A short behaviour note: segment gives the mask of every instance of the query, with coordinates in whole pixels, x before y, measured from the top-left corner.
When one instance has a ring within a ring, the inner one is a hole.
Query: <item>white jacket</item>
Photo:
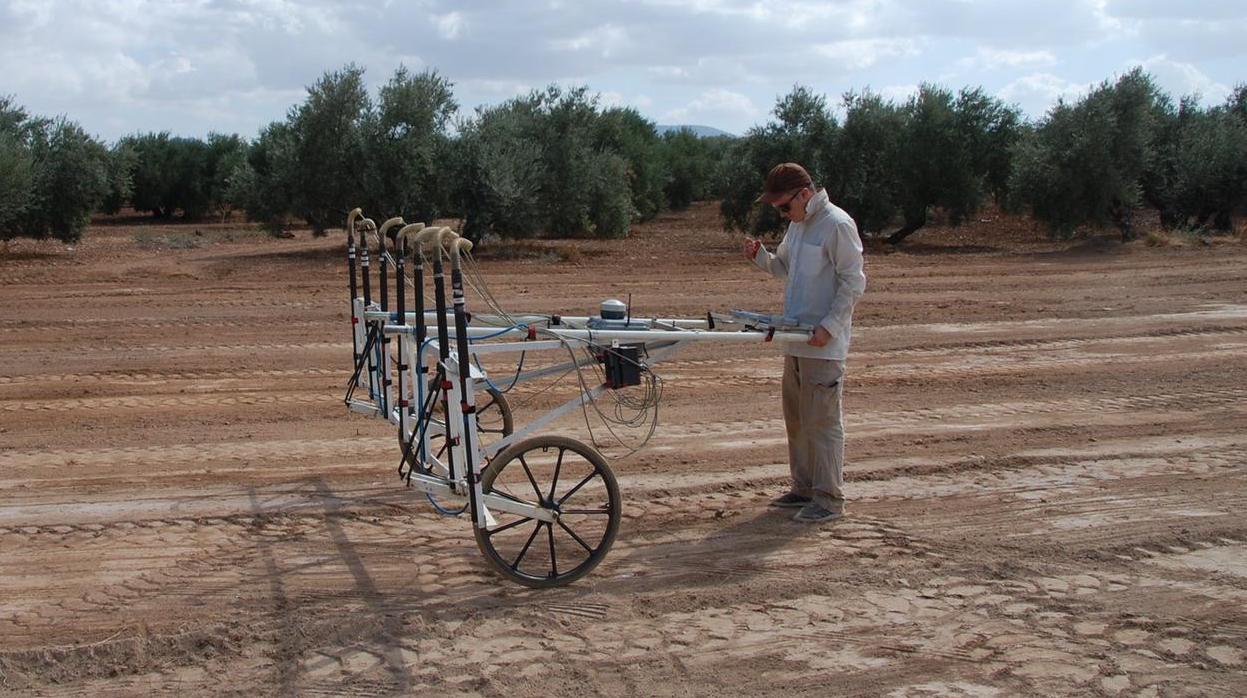
[[[786,353],[793,356],[841,360],[846,359],[851,336],[853,307],[865,290],[866,278],[863,269],[863,248],[855,222],[845,211],[831,203],[825,190],[820,190],[806,205],[807,216],[803,222],[790,222],[783,238],[774,254],[760,246],[753,263],[774,276],[786,280],[783,315],[802,324],[824,326],[833,337],[823,348],[795,342],[786,344]]]

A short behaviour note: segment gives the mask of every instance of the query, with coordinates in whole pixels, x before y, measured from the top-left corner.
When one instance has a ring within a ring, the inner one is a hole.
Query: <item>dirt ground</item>
[[[656,369],[665,385],[657,435],[637,455],[613,461],[626,505],[618,541],[602,566],[572,587],[536,592],[502,581],[483,561],[466,520],[442,518],[393,475],[399,453],[389,424],[345,411],[341,401],[351,352],[341,236],[272,240],[233,225],[156,225],[124,220],[101,223],[74,249],[18,242],[0,254],[0,690],[25,695],[241,694],[616,695],[1242,695],[1247,684],[1247,246],[1240,241],[1166,248],[1098,241],[1051,244],[1027,226],[988,218],[949,234],[918,233],[901,253],[871,252],[846,383],[849,517],[826,527],[798,524],[765,503],[785,489],[787,466],[779,404],[780,359],[774,346],[692,347]],[[711,206],[646,223],[625,241],[561,243],[480,259],[497,296],[511,309],[586,314],[603,298],[631,296],[638,313],[702,316],[709,309],[775,310],[782,290],[738,258],[737,238],[719,231]],[[516,394],[537,408],[567,388]],[[551,431],[585,438],[583,422],[568,418]]]

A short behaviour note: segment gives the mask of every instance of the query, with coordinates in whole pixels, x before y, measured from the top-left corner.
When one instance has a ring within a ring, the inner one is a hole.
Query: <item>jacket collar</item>
[[[820,188],[812,198],[806,203],[806,217],[803,223],[808,224],[821,218],[829,213],[830,205],[829,196],[825,188]]]

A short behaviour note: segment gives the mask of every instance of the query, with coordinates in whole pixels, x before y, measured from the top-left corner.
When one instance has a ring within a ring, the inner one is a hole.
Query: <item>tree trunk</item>
[[[925,211],[922,215],[914,219],[907,219],[905,224],[886,239],[886,243],[892,245],[896,245],[925,225],[927,218]]]
[[[1111,214],[1115,224],[1121,234],[1121,242],[1125,243],[1134,240],[1136,236],[1134,231],[1133,222],[1133,211],[1127,206],[1118,202],[1112,207]]]
[[[1232,217],[1229,208],[1219,209],[1214,218],[1213,228],[1220,232],[1231,232],[1233,229]]]

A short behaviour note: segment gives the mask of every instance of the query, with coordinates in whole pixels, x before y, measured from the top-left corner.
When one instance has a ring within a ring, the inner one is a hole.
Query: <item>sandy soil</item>
[[[905,252],[869,256],[869,292],[860,305],[846,391],[850,517],[823,528],[797,524],[764,503],[785,488],[786,464],[778,397],[781,362],[773,347],[691,348],[657,370],[666,385],[657,435],[640,454],[613,461],[627,507],[616,547],[595,573],[569,588],[535,592],[503,582],[484,564],[465,520],[441,518],[393,477],[398,452],[388,424],[346,412],[340,402],[350,351],[340,237],[272,241],[227,225],[161,226],[122,221],[96,226],[76,250],[19,242],[0,257],[0,691],[26,695],[240,694],[633,695],[1240,695],[1247,684],[1247,269],[1247,248],[1239,242],[1171,249],[1108,243],[1047,244],[1026,227],[985,220],[948,236],[920,233]],[[691,316],[732,307],[774,308],[781,291],[738,259],[735,239],[719,231],[709,207],[645,224],[628,241],[561,243],[542,257],[482,260],[496,293],[514,309],[585,314],[603,297],[631,295],[637,311]],[[521,422],[557,393],[527,394]],[[584,425],[572,419],[552,431],[583,436]]]

